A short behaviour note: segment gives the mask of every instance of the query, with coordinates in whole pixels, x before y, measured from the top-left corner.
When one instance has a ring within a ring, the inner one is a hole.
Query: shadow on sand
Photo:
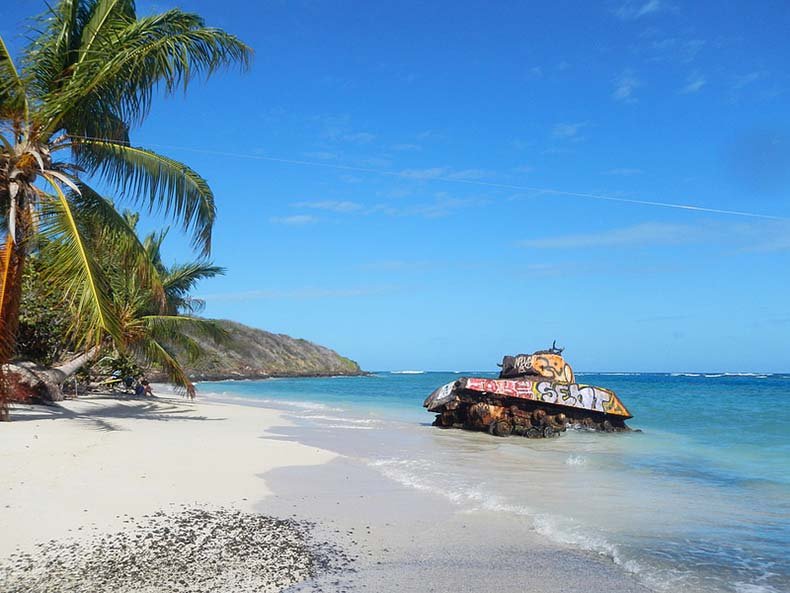
[[[160,421],[212,421],[225,420],[225,418],[210,418],[206,416],[194,414],[194,409],[186,402],[175,403],[166,399],[118,394],[108,396],[94,396],[78,399],[83,409],[75,411],[57,403],[49,405],[13,405],[11,410],[13,422],[22,422],[65,419],[85,421],[93,425],[96,430],[107,431],[120,431],[125,429],[111,422],[115,419],[134,419]]]

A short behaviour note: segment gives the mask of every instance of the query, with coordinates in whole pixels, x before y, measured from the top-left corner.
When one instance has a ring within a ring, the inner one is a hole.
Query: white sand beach
[[[229,506],[242,511],[250,510],[269,492],[261,475],[278,467],[319,464],[333,460],[335,454],[293,442],[261,439],[269,427],[289,424],[279,412],[267,409],[171,397],[124,399],[97,396],[62,402],[57,407],[19,406],[12,411],[12,422],[3,424],[0,431],[0,477],[0,523],[4,531],[0,543],[0,558],[18,549],[29,550],[36,542],[72,537],[98,529],[106,532],[123,528],[125,520],[179,505]]]

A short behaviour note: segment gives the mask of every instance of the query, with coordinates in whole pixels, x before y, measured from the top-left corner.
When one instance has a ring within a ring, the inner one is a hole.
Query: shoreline
[[[424,591],[428,582],[437,590],[488,592],[495,581],[499,591],[553,592],[560,581],[565,591],[607,590],[634,593],[644,593],[648,590],[608,559],[555,543],[504,514],[468,512],[442,497],[398,484],[356,459],[299,440],[305,432],[283,412],[257,404],[208,394],[193,402],[160,395],[154,399],[96,396],[67,401],[57,406],[14,406],[12,422],[0,427],[0,445],[7,454],[0,459],[0,471],[9,487],[0,494],[0,519],[9,535],[0,542],[0,563],[16,549],[34,553],[38,542],[59,546],[100,537],[116,537],[155,513],[177,513],[190,508],[212,512],[218,509],[310,523],[309,539],[321,547],[359,556],[354,565],[305,582],[304,587],[320,586],[326,591]]]

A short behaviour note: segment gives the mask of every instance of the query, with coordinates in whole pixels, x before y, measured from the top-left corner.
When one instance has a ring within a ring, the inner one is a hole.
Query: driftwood
[[[11,401],[46,403],[61,401],[64,399],[62,384],[88,362],[95,357],[98,352],[98,348],[94,348],[61,365],[50,367],[45,367],[29,361],[16,362],[3,365],[2,373]]]

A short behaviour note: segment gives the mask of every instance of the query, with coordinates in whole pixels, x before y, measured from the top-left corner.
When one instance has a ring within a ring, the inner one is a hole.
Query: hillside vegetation
[[[201,346],[203,353],[197,361],[192,363],[182,360],[189,376],[194,380],[214,380],[279,376],[359,375],[363,373],[358,364],[328,348],[302,339],[298,339],[282,334],[275,334],[228,320],[216,320],[228,333],[228,341],[219,344],[208,338],[192,336]]]

